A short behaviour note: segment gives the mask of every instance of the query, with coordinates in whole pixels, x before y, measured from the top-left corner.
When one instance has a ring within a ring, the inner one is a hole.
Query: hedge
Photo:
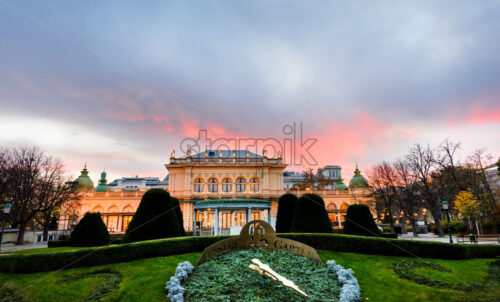
[[[14,255],[1,256],[0,272],[13,273],[29,273],[56,270],[65,268],[104,265],[112,263],[125,262],[144,258],[161,257],[186,253],[203,251],[206,246],[231,236],[209,236],[205,237],[182,237],[163,239],[100,247],[86,248],[73,251],[48,253],[44,254]],[[494,258],[500,255],[500,245],[494,245],[453,244],[432,242],[379,238],[349,235],[285,233],[278,236],[302,242],[319,250],[325,250],[366,254],[376,254],[380,255],[445,259]]]
[[[218,241],[230,237],[228,236],[209,236],[205,237],[180,237],[139,242],[109,246],[84,248],[74,251],[59,252],[39,254],[19,255],[10,255],[1,257],[0,266],[0,272],[11,273],[29,273],[49,271],[70,268],[102,265],[114,263],[125,262],[146,258],[161,257],[186,253],[203,251],[204,248]]]
[[[324,250],[370,254],[374,254],[390,256],[418,257],[427,258],[450,259],[489,258],[494,258],[500,255],[500,245],[481,245],[453,244],[434,242],[394,239],[348,235],[326,234],[310,234],[288,233],[286,234],[278,234],[278,236],[298,241],[311,246],[319,250]]]

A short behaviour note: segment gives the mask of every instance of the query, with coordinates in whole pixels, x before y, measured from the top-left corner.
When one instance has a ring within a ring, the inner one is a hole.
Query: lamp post
[[[4,225],[5,219],[5,215],[10,213],[10,211],[12,206],[10,202],[8,202],[4,205],[1,225],[0,242],[0,250],[1,252],[1,247],[3,239]]]
[[[480,213],[480,226],[481,234],[483,234],[482,226],[483,222],[482,223],[483,215],[483,211],[480,211],[479,215]]]
[[[448,227],[448,232],[450,240],[450,243],[453,243],[451,230],[450,225],[449,208],[449,206],[448,201],[444,200],[442,202],[442,207],[446,212],[447,221]]]

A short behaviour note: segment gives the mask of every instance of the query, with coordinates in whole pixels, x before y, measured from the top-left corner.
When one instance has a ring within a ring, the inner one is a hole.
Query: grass
[[[62,271],[30,274],[0,274],[0,301],[85,301],[97,291],[104,292],[100,301],[166,301],[164,288],[166,282],[174,273],[178,262],[187,261],[195,264],[202,253],[192,253],[181,255],[140,260],[103,266],[71,269]],[[468,292],[435,288],[425,285],[420,285],[408,280],[399,278],[394,272],[393,267],[396,262],[410,258],[323,251],[318,252],[323,261],[334,259],[344,267],[353,269],[362,289],[363,301],[500,301],[500,286],[495,284],[486,292]],[[483,283],[487,278],[490,259],[450,260],[424,259],[451,270],[451,273],[440,272],[425,268],[418,268],[416,271],[430,278],[434,278],[449,282]],[[107,271],[121,275],[121,281],[118,288],[107,292],[106,285],[107,274],[98,271]],[[81,277],[86,274],[85,278]]]
[[[52,248],[44,248],[28,249],[13,251],[6,252],[2,252],[2,254],[14,254],[21,255],[40,254],[44,254],[58,252],[74,251],[86,248],[87,247],[54,247]]]

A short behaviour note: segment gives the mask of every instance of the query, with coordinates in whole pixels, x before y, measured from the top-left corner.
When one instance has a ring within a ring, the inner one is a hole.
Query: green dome
[[[361,175],[360,171],[356,164],[356,168],[354,172],[355,173],[353,178],[350,180],[349,187],[353,188],[351,187],[365,188],[369,187],[367,180]]]
[[[92,190],[94,187],[93,181],[89,178],[88,173],[88,171],[85,164],[85,168],[81,171],[81,175],[77,178],[76,182],[78,183],[78,190],[83,191],[88,190]]]
[[[106,172],[104,170],[101,174],[101,178],[100,178],[98,186],[96,187],[95,192],[106,192],[108,187],[107,184],[106,176]]]
[[[336,186],[335,184],[337,190],[348,190],[348,188],[343,182],[342,178],[341,178],[337,181]]]

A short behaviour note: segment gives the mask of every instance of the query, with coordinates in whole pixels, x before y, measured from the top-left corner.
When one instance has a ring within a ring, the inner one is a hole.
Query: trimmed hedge
[[[29,273],[49,271],[70,268],[103,265],[114,263],[125,262],[146,258],[161,257],[180,254],[203,251],[206,247],[220,240],[227,238],[231,236],[209,236],[205,237],[181,237],[138,242],[118,245],[88,248],[85,248],[74,251],[47,253],[43,254],[15,255],[2,256],[0,263],[0,272],[9,273]]]
[[[373,236],[377,236],[380,232],[373,218],[368,206],[361,204],[355,204],[349,206],[347,210],[343,234],[347,234],[352,235]]]
[[[206,246],[231,236],[208,236],[206,237],[182,237],[139,242],[118,245],[80,249],[76,251],[58,252],[43,254],[15,255],[2,256],[0,263],[0,272],[13,273],[29,273],[56,270],[65,268],[104,265],[112,263],[125,262],[144,258],[161,257],[172,255],[203,251]],[[485,245],[455,244],[369,237],[348,235],[326,234],[311,234],[285,233],[278,236],[302,242],[319,250],[324,250],[393,256],[434,258],[445,259],[494,258],[500,256],[500,245]]]
[[[324,201],[318,194],[305,194],[297,200],[294,215],[291,227],[291,232],[308,233],[333,233],[333,229],[325,207]]]
[[[348,235],[326,234],[298,234],[288,233],[286,234],[277,234],[280,236],[301,242],[311,246],[319,250],[329,250],[334,251],[384,255],[389,256],[419,257],[426,258],[450,259],[489,258],[494,258],[500,254],[500,245],[477,245],[455,244],[409,240],[393,239],[371,237]]]
[[[99,246],[106,245],[110,240],[110,236],[108,231],[101,217],[100,213],[93,213],[87,212],[84,216],[78,223],[74,229],[71,233],[69,240],[72,246]]]
[[[129,224],[122,240],[123,243],[127,243],[164,238],[178,237],[182,235],[181,229],[174,205],[174,201],[168,192],[162,189],[149,189],[143,196],[135,214]]]
[[[68,240],[59,240],[55,241],[48,241],[48,248],[59,247],[63,247],[72,246],[71,242]]]
[[[284,233],[288,233],[291,229],[297,202],[297,198],[294,194],[288,193],[282,195],[279,199],[277,216],[276,221],[276,232]]]

